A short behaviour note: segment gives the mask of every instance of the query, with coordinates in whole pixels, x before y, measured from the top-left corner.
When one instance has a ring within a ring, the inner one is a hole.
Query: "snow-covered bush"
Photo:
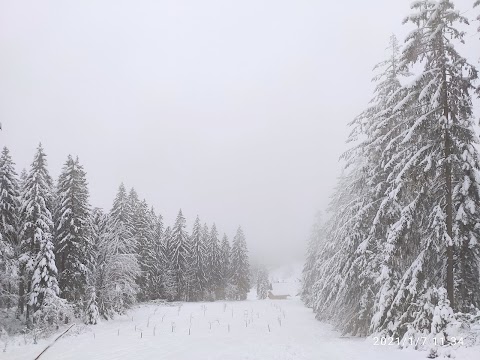
[[[46,293],[45,297],[43,300],[42,307],[35,312],[33,316],[33,328],[35,337],[40,337],[45,336],[57,330],[62,325],[71,322],[74,318],[74,313],[73,306],[66,301],[51,293]]]
[[[98,323],[99,321],[99,315],[100,317],[98,306],[96,300],[96,294],[94,289],[90,289],[90,296],[85,312],[85,323],[88,324],[94,325]]]

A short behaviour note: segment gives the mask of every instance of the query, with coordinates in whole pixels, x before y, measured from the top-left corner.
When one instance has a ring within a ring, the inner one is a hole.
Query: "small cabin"
[[[274,295],[271,290],[270,292],[269,290],[268,294],[268,298],[271,299],[280,300],[287,299],[287,297],[291,296],[287,294],[288,295]]]

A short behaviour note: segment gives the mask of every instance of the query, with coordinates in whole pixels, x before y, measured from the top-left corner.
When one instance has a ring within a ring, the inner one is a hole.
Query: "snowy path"
[[[107,321],[95,326],[90,326],[82,333],[64,337],[43,355],[41,359],[83,360],[130,359],[140,360],[163,359],[188,360],[219,359],[292,359],[327,360],[382,359],[397,360],[425,359],[426,354],[408,350],[400,351],[388,346],[373,346],[368,340],[352,338],[342,338],[328,326],[315,320],[312,311],[304,307],[299,299],[290,300],[251,300],[242,302],[184,303],[181,307],[171,306],[141,305],[125,316],[119,317],[113,321]],[[42,340],[38,345],[28,345],[10,347],[6,353],[0,353],[0,359],[33,359],[51,340]]]

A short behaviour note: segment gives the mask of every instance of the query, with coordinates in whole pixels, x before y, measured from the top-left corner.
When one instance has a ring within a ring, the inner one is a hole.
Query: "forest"
[[[165,227],[161,215],[140,198],[133,187],[128,193],[123,183],[119,187],[110,212],[90,206],[86,171],[77,159],[69,155],[58,179],[55,183],[49,174],[46,154],[39,144],[29,171],[23,171],[18,177],[9,150],[4,148],[0,157],[0,307],[2,311],[2,323],[6,324],[8,333],[20,328],[34,329],[38,333],[47,332],[76,318],[88,324],[96,324],[100,318],[109,319],[118,314],[124,314],[135,302],[161,299],[167,301],[212,301],[221,299],[244,300],[250,288],[248,252],[244,233],[239,226],[231,244],[225,233],[221,239],[215,224],[210,227],[196,218],[191,233],[186,232],[187,222],[180,209],[173,225]]]
[[[351,131],[347,141],[350,147],[342,156],[345,166],[326,213],[318,218],[312,230],[307,261],[304,268],[302,298],[307,305],[313,308],[318,319],[334,323],[344,333],[364,336],[376,334],[402,339],[423,337],[444,339],[447,344],[461,328],[469,328],[480,320],[480,170],[477,127],[478,119],[474,117],[474,101],[480,94],[477,68],[463,57],[458,49],[465,43],[465,28],[476,27],[454,7],[454,0],[415,1],[403,23],[413,28],[402,43],[392,34],[388,48],[388,57],[374,68],[375,91],[368,107],[349,124]],[[479,49],[480,42],[470,39],[469,45]]]

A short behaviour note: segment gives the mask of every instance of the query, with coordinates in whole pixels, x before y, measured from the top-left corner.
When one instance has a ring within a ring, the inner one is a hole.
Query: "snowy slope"
[[[392,346],[374,346],[371,340],[342,337],[329,326],[316,320],[312,311],[304,306],[297,296],[287,300],[252,300],[234,302],[180,303],[180,306],[169,304],[144,304],[137,307],[128,314],[94,326],[80,327],[70,335],[61,339],[39,359],[44,360],[109,360],[120,359],[149,360],[154,359],[199,360],[275,359],[290,360],[365,360],[406,360],[425,359],[427,354],[409,349],[401,351]],[[11,360],[33,359],[53,340],[41,340],[38,345],[24,345],[22,338],[17,338],[14,345],[10,344],[5,353],[0,353],[0,359]],[[292,271],[288,276],[283,269],[271,273],[274,289],[280,292],[298,290],[298,272]],[[471,348],[457,353],[457,359],[479,360],[478,353]]]
[[[140,306],[128,315],[96,326],[90,326],[85,333],[63,338],[44,354],[41,359],[103,360],[110,359],[183,359],[187,360],[216,359],[383,359],[419,359],[425,356],[413,351],[403,352],[385,347],[375,347],[360,339],[343,339],[327,326],[315,320],[313,314],[297,300],[273,301],[265,300],[261,301],[228,302],[224,310],[224,303],[184,303],[178,312],[178,307],[148,305]],[[0,358],[9,360],[33,359],[50,341],[42,341],[37,345],[31,345],[9,348]],[[207,308],[204,316],[202,306]],[[192,315],[192,326],[188,325]],[[172,322],[175,328],[172,333]]]

